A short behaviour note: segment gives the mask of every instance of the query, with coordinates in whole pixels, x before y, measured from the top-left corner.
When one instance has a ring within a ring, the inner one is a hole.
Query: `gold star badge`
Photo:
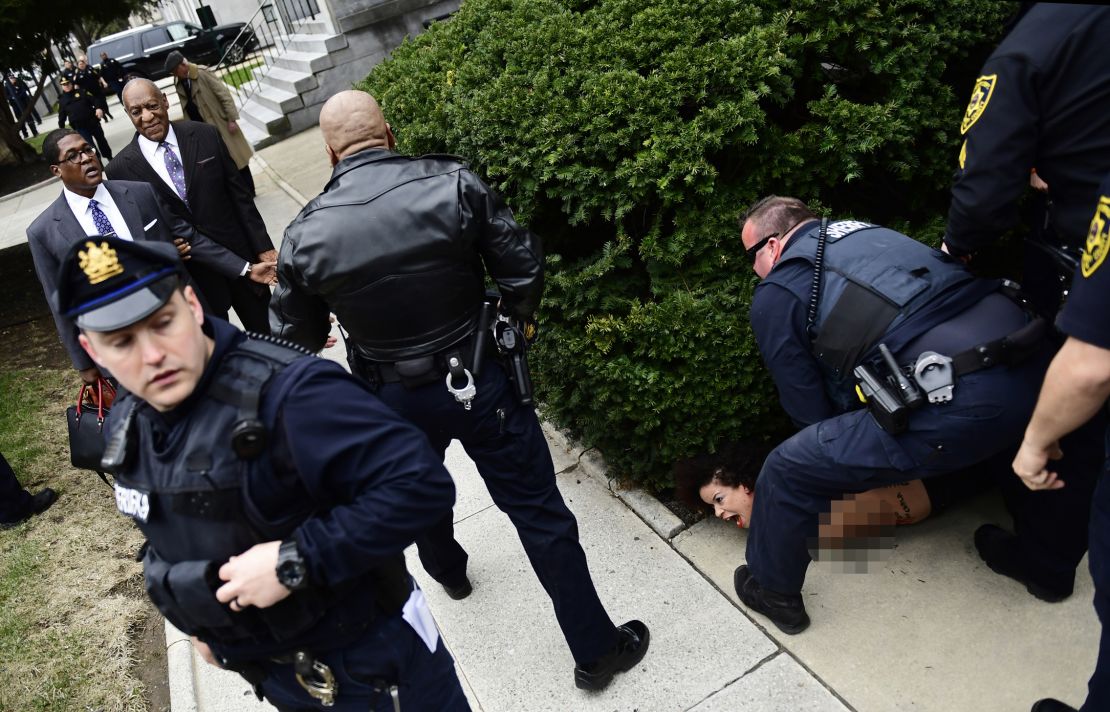
[[[101,242],[99,246],[89,240],[85,244],[87,249],[78,252],[80,268],[85,272],[91,284],[95,285],[124,272],[123,268],[118,259],[116,251],[110,247],[107,242]]]

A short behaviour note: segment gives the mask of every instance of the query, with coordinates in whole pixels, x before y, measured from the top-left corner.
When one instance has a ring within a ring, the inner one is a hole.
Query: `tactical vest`
[[[895,353],[916,336],[968,308],[997,287],[997,283],[977,279],[953,258],[893,230],[858,221],[829,222],[823,260],[823,274],[815,324],[811,333],[813,353],[824,373],[827,395],[845,411],[860,406],[854,391],[854,367],[877,356],[877,346],[882,341]],[[803,261],[814,269],[820,228],[816,222],[811,229],[794,235],[785,254],[762,282],[772,283],[795,293],[803,304],[809,304],[811,284],[791,282],[783,265]],[[962,289],[973,284],[978,288]]]
[[[237,613],[215,599],[219,567],[232,556],[240,554],[255,544],[284,539],[313,512],[311,501],[302,501],[300,511],[284,512],[281,522],[266,521],[254,505],[246,484],[268,480],[248,474],[274,468],[267,448],[254,446],[255,456],[236,454],[235,437],[240,438],[238,451],[251,450],[252,438],[266,437],[257,411],[270,379],[286,368],[302,368],[310,363],[304,352],[266,338],[248,338],[223,356],[202,398],[156,452],[154,430],[147,418],[129,417],[139,401],[127,393],[113,411],[119,427],[129,426],[128,439],[137,444],[126,464],[115,473],[117,505],[122,514],[132,517],[148,540],[143,561],[146,591],[161,613],[181,630],[224,649],[280,650],[284,641],[292,641],[312,630],[314,639],[330,638],[337,646],[364,630],[382,606],[380,578],[404,582],[400,590],[393,590],[390,606],[399,609],[408,594],[408,580],[402,556],[360,579],[327,589],[313,588],[297,591],[273,606],[263,609],[249,607]],[[280,402],[284,393],[271,393]]]

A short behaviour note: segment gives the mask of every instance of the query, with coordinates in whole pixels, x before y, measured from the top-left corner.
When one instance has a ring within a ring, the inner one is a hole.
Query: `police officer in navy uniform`
[[[1018,220],[1017,204],[1029,185],[1031,169],[1047,184],[1049,203],[1046,224],[1043,215],[1034,228],[1052,245],[1063,247],[1076,254],[1083,243],[1089,216],[1089,206],[1110,159],[1110,68],[1106,60],[1106,39],[1110,34],[1110,8],[1101,4],[1034,4],[1019,20],[984,64],[960,126],[961,146],[944,241],[946,252],[963,257],[997,241]],[[1043,251],[1027,247],[1023,283],[1024,292],[1046,313],[1054,313],[1060,302],[1060,276]]]
[[[75,87],[73,79],[63,76],[60,81],[63,93],[59,96],[59,128],[65,128],[67,119],[72,126],[90,145],[94,145],[104,158],[110,160],[113,154],[99,121],[105,113],[98,107],[93,97],[83,90]]]
[[[1106,40],[1110,33],[1110,6],[1071,4],[1037,4],[1027,10],[985,63],[960,126],[963,139],[944,241],[944,250],[963,259],[995,241],[1017,221],[1017,205],[1028,184],[1031,170],[1047,184],[1047,214],[1035,220],[1036,241],[1078,256],[1089,222],[1090,205],[1110,160],[1110,65],[1106,58]],[[1013,478],[1005,478],[1000,485],[1011,511],[1021,511],[1018,520],[1036,521],[1042,536],[1055,536],[1070,550],[1067,558],[1078,558],[1086,542],[1087,512],[1101,465],[1101,439],[1092,431],[1074,436],[1070,453],[1092,465],[1070,477],[1069,486],[1053,498],[1034,497]],[[1070,270],[1036,245],[1026,244],[1021,282],[1027,298],[1051,321],[1055,317],[1064,289],[1071,280]],[[1028,575],[1027,542],[993,524],[985,524],[975,534],[976,549],[992,569],[1020,579]],[[1063,563],[1054,574],[1062,582],[1069,577]]]
[[[601,690],[616,673],[628,670],[645,655],[649,642],[647,626],[637,620],[615,627],[597,596],[578,537],[576,522],[557,489],[550,453],[532,406],[524,405],[489,348],[476,358],[489,337],[480,321],[484,306],[486,269],[500,290],[500,309],[505,318],[525,322],[538,305],[542,290],[542,252],[538,238],[518,225],[502,200],[457,158],[442,156],[410,158],[392,152],[395,140],[374,98],[363,92],[347,91],[330,98],[321,111],[320,124],[334,171],[322,194],[308,203],[286,232],[279,254],[279,284],[271,304],[272,333],[314,350],[322,347],[329,334],[329,311],[349,331],[348,350],[352,371],[370,382],[381,399],[419,426],[442,456],[452,439],[459,439],[481,474],[494,501],[513,521],[537,576],[552,600],[559,624],[574,657],[576,686]],[[454,539],[450,512],[416,541],[423,566],[456,600],[472,591],[466,572],[467,554]]]
[[[1105,265],[1110,249],[1110,178],[1109,174],[1102,182],[1100,194],[1078,271],[1057,325],[1069,337],[1049,367],[1038,402],[1013,465],[1014,471],[1030,489],[1038,491],[1066,489],[1072,485],[1055,461],[1068,452],[1067,443],[1060,440],[1102,409],[1110,396],[1110,323],[1107,319],[1107,306],[1110,302],[1110,266]],[[1095,670],[1089,682],[1087,699],[1081,708],[1081,712],[1099,712],[1110,709],[1110,477],[1107,473],[1110,463],[1108,459],[1095,491],[1091,515],[1089,565],[1095,588],[1094,605],[1102,626],[1099,652]],[[1034,704],[1033,712],[1075,712],[1074,708],[1056,699],[1046,698]],[[1110,433],[1106,432],[1106,452],[1110,454]]]
[[[798,199],[772,196],[755,203],[742,220],[742,242],[762,282],[755,288],[751,308],[752,327],[764,361],[774,380],[784,409],[802,429],[777,447],[766,460],[758,479],[745,565],[736,570],[733,583],[741,600],[789,634],[803,631],[810,623],[800,595],[810,557],[807,543],[817,532],[819,515],[830,512],[830,500],[881,486],[964,469],[1000,455],[1011,457],[1051,354],[1044,319],[1033,320],[995,281],[974,278],[959,261],[894,231],[858,221],[821,221]],[[1033,594],[1055,601],[1071,593],[1075,567],[1082,556],[1037,530],[1034,522],[1018,519],[1018,532],[1034,538],[1027,550],[1034,564],[1024,582]],[[856,390],[858,374],[869,403],[864,409]],[[1072,473],[1080,463],[1068,456],[1060,465]]]
[[[189,634],[208,661],[240,673],[279,710],[468,710],[468,705],[421,593],[406,571],[402,551],[421,531],[450,511],[454,496],[452,481],[421,432],[392,412],[339,366],[268,338],[249,336],[221,320],[204,316],[173,246],[94,236],[75,245],[59,268],[57,299],[60,309],[82,329],[81,346],[127,390],[115,402],[103,465],[114,474],[117,506],[146,534],[143,558],[146,591],[167,620]]]

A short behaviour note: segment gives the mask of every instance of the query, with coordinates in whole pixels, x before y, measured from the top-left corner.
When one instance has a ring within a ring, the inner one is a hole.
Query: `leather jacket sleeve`
[[[287,231],[278,259],[278,284],[270,301],[270,328],[273,336],[287,340],[312,351],[318,351],[323,348],[330,330],[329,314],[331,309],[325,300],[307,288],[294,262],[293,256],[296,249],[296,234],[292,225]]]
[[[543,261],[542,244],[537,236],[517,223],[509,209],[500,196],[469,170],[462,170],[459,179],[460,202],[464,231],[473,230],[477,232],[476,243],[487,270],[499,287],[502,297],[502,310],[521,318],[530,318],[539,304],[543,289]]]

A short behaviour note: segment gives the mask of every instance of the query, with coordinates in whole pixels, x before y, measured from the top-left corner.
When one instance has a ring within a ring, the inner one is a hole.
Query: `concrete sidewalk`
[[[573,664],[546,598],[506,517],[490,501],[478,474],[456,443],[446,458],[460,492],[455,510],[457,536],[470,553],[474,594],[464,601],[452,601],[425,574],[410,550],[410,568],[424,589],[474,709],[489,712],[612,710],[648,712],[751,710],[756,711],[824,711],[1025,712],[1039,697],[1054,696],[1078,706],[1096,657],[1099,626],[1091,605],[1092,587],[1084,561],[1073,596],[1062,604],[1042,604],[1013,582],[991,573],[978,559],[970,540],[976,525],[988,520],[1010,525],[996,496],[983,496],[916,526],[900,529],[897,549],[868,575],[835,574],[817,565],[811,568],[804,594],[814,625],[800,636],[786,636],[735,601],[731,571],[742,562],[746,532],[714,519],[687,528],[648,495],[616,489],[600,459],[547,428],[560,488],[579,521],[581,537],[599,592],[615,622],[638,617],[652,628],[651,650],[641,664],[601,694],[583,693],[572,685]],[[258,191],[257,204],[276,243],[305,200],[320,192],[331,172],[317,128],[261,150],[253,165]],[[173,712],[243,712],[273,709],[257,701],[238,676],[207,666],[176,631],[167,630]],[[18,245],[28,222],[61,191],[57,184],[0,201],[0,248],[9,230]],[[121,148],[132,133],[126,119],[118,113],[108,140]],[[336,347],[323,355],[340,360]]]

